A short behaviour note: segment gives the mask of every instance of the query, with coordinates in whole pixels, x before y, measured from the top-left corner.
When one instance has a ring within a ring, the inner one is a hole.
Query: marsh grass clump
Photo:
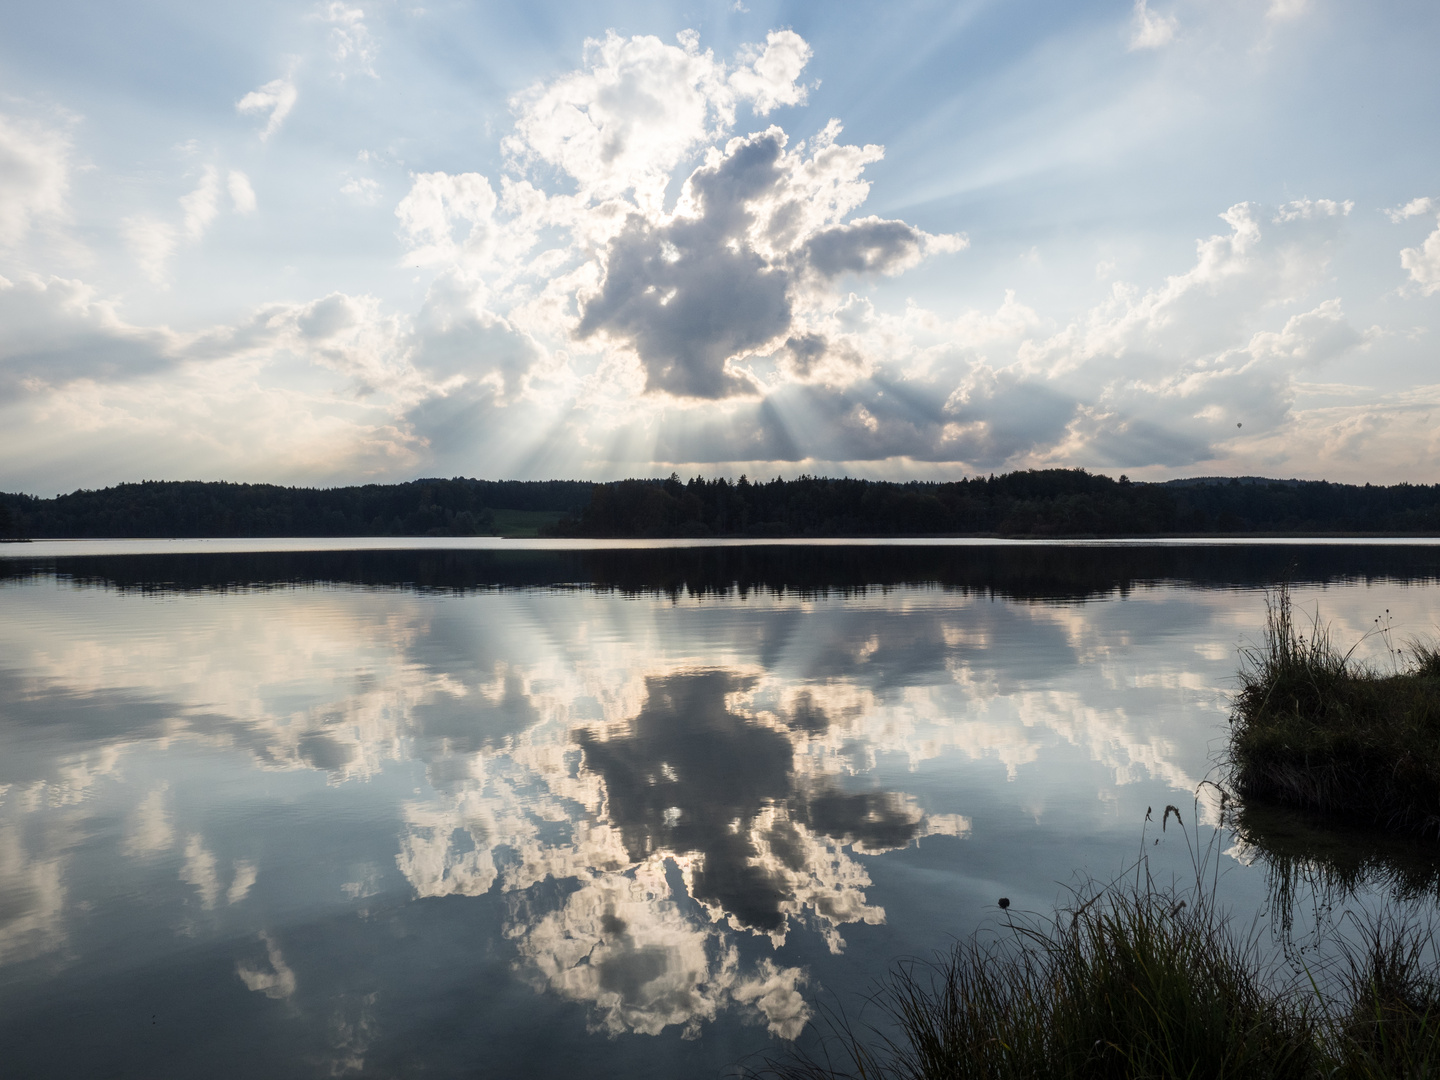
[[[1341,1010],[1332,1017],[1327,1030],[1332,1075],[1357,1078],[1434,1077],[1440,1074],[1440,983],[1434,964],[1434,939],[1431,929],[1402,916],[1382,914],[1361,925],[1359,939],[1343,945],[1342,993]]]
[[[1288,589],[1283,587],[1267,599],[1267,624],[1263,643],[1244,650],[1229,750],[1233,787],[1242,798],[1276,803],[1399,832],[1440,838],[1440,648],[1412,641],[1407,649],[1393,648],[1388,623],[1378,622],[1376,632],[1383,635],[1395,669],[1386,674],[1355,659],[1354,649],[1341,653],[1316,615],[1307,634],[1297,626]]]
[[[1310,1077],[1318,1075],[1322,1048],[1307,1008],[1295,994],[1277,994],[1254,935],[1238,933],[1213,901],[1215,889],[1204,881],[1208,862],[1197,862],[1196,887],[1181,891],[1156,885],[1143,858],[1131,879],[1076,891],[1070,904],[1046,918],[1006,915],[1003,927],[959,941],[943,956],[897,963],[867,1002],[868,1023],[831,1012],[817,1051],[771,1062],[760,1074],[792,1080],[832,1078],[973,1078]]]
[[[1264,950],[1256,924],[1240,929],[1216,904],[1214,845],[1186,890],[1157,885],[1142,858],[1132,879],[1075,892],[1071,903],[1047,918],[1006,916],[1002,926],[970,936],[931,960],[911,959],[894,964],[853,1019],[840,1007],[823,1008],[808,1050],[793,1049],[747,1075],[778,1080],[1193,1080],[1229,1078],[1332,1080],[1440,1077],[1440,982],[1435,973],[1435,940],[1427,924],[1393,915],[1349,919],[1354,932],[1327,961],[1289,967]]]

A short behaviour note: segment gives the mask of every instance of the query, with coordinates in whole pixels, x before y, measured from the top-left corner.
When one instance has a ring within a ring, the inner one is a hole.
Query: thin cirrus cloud
[[[218,169],[208,165],[203,168],[199,182],[194,190],[179,200],[185,237],[193,241],[200,239],[219,213],[220,183]]]
[[[17,246],[35,226],[65,222],[68,217],[67,197],[70,185],[71,140],[64,131],[0,113],[0,248]]]
[[[1178,25],[1178,18],[1174,15],[1162,15],[1151,10],[1148,5],[1148,0],[1135,0],[1129,46],[1130,50],[1158,49],[1174,41]]]
[[[177,223],[149,214],[132,215],[121,221],[121,233],[137,265],[152,282],[162,287],[168,287],[171,261],[183,241],[194,245],[202,240],[221,212],[222,206],[221,173],[215,165],[204,165],[193,189],[178,199],[179,219]],[[257,207],[257,198],[248,176],[242,171],[231,169],[226,173],[224,188],[233,212],[243,215],[253,213]]]
[[[227,189],[235,212],[241,214],[248,214],[254,212],[257,207],[257,198],[248,176],[243,172],[233,169],[228,171],[227,178]]]
[[[342,71],[353,69],[372,78],[377,77],[374,64],[376,58],[377,46],[366,22],[364,9],[350,6],[338,0],[332,0],[320,8],[318,17],[330,27],[329,34],[330,55],[341,67]]]
[[[1110,175],[1114,197],[1082,225],[1068,189],[1037,160],[1020,168],[991,136],[1004,117],[961,131],[944,162],[889,100],[883,118],[853,94],[855,42],[805,28],[759,28],[735,10],[733,32],[602,33],[560,43],[573,59],[539,78],[518,59],[502,100],[441,137],[424,95],[470,102],[423,38],[458,15],[361,8],[335,0],[302,15],[278,76],[255,89],[215,85],[213,130],[175,130],[165,145],[187,147],[184,180],[160,165],[107,201],[91,120],[10,101],[0,130],[0,428],[6,486],[96,484],[147,474],[326,483],[432,474],[607,477],[671,472],[844,472],[901,478],[1073,464],[1146,476],[1234,471],[1364,478],[1429,475],[1440,396],[1420,363],[1440,279],[1438,206],[1407,177],[1379,188],[1320,179],[1295,194],[1260,181],[1178,184],[1158,210],[1152,180]],[[1133,165],[1124,138],[1100,139],[1140,100],[1194,102],[1170,118],[1180,129],[1203,118],[1205,80],[1281,79],[1295,41],[1324,27],[1328,9],[1285,0],[1224,20],[1191,3],[1143,0],[1076,29],[1075,77],[1096,49],[1106,74],[1085,84],[1095,151],[1066,169]],[[948,117],[1005,108],[985,87],[1019,85],[1035,58],[1012,59],[1010,70],[983,74],[935,105]],[[294,72],[330,65],[331,78],[305,96],[326,141],[280,139],[299,101]],[[946,160],[964,175],[1012,177],[1003,185],[936,185]],[[1359,268],[1350,254],[1358,236],[1390,253]],[[231,266],[247,272],[243,304],[228,300]],[[1155,162],[1177,136],[1151,124]],[[1163,238],[1135,231],[1142,205]],[[1019,125],[1012,137],[1032,149],[1045,139]],[[906,180],[918,153],[929,174]]]

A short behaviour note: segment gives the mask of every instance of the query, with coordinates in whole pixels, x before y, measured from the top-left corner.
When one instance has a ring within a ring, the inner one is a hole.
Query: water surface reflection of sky
[[[1146,806],[1189,802],[1221,746],[1239,641],[1259,633],[1264,597],[1253,588],[1197,588],[1182,581],[1044,600],[910,583],[832,592],[761,589],[723,595],[534,585],[445,591],[341,583],[227,588],[124,587],[41,572],[0,585],[0,1052],[35,1075],[274,1075],[709,1074],[805,1027],[817,993],[857,993],[895,955],[926,952],[994,917],[997,896],[1043,910],[1077,871],[1109,876],[1136,854]],[[1402,633],[1440,625],[1440,593],[1429,583],[1355,579],[1298,589],[1351,642],[1387,607]],[[1230,888],[1242,903],[1264,890],[1238,862]]]

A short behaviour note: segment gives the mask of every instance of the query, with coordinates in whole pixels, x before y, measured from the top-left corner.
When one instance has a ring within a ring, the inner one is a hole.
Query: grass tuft
[[[1243,798],[1289,806],[1403,833],[1440,838],[1440,649],[1412,641],[1408,650],[1390,649],[1395,671],[1384,674],[1354,659],[1354,647],[1342,654],[1316,615],[1306,633],[1297,626],[1289,590],[1283,587],[1267,599],[1267,626],[1262,644],[1244,650],[1229,752],[1234,788]],[[1377,631],[1389,641],[1389,625],[1377,622]]]
[[[1331,1075],[1359,1078],[1434,1077],[1440,1074],[1440,984],[1433,965],[1434,943],[1432,930],[1401,917],[1383,914],[1360,926],[1360,941],[1344,944],[1344,1008],[1327,1027]]]
[[[975,934],[930,960],[909,959],[893,966],[854,1021],[838,1009],[824,1010],[807,1049],[792,1049],[747,1075],[780,1080],[1198,1080],[1202,1078],[1322,1078],[1434,1077],[1440,1074],[1440,984],[1434,973],[1435,942],[1428,926],[1394,915],[1352,921],[1357,933],[1342,943],[1336,960],[1316,970],[1290,969],[1266,959],[1254,928],[1242,933],[1215,904],[1215,880],[1205,881],[1205,860],[1197,861],[1196,886],[1183,891],[1157,886],[1142,861],[1133,879],[1075,894],[1073,904],[1046,918],[1009,918],[999,930]]]

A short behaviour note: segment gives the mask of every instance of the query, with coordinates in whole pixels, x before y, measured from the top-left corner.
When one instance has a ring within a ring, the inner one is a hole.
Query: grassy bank
[[[1135,880],[1077,896],[1075,904],[1047,919],[1010,919],[995,931],[964,940],[935,960],[902,962],[881,982],[856,1019],[835,1010],[812,1044],[751,1074],[783,1080],[925,1080],[1073,1078],[1310,1078],[1431,1077],[1440,1072],[1440,986],[1433,974],[1433,940],[1423,926],[1390,917],[1360,925],[1327,965],[1293,970],[1268,962],[1254,931],[1240,931],[1215,904],[1213,885],[1176,893],[1139,874]]]
[[[1384,674],[1336,648],[1317,615],[1305,634],[1296,623],[1290,595],[1283,587],[1268,600],[1268,620],[1263,642],[1245,652],[1229,750],[1233,787],[1243,799],[1270,802],[1398,832],[1440,838],[1440,651],[1414,642],[1407,651],[1391,649],[1395,670]]]

